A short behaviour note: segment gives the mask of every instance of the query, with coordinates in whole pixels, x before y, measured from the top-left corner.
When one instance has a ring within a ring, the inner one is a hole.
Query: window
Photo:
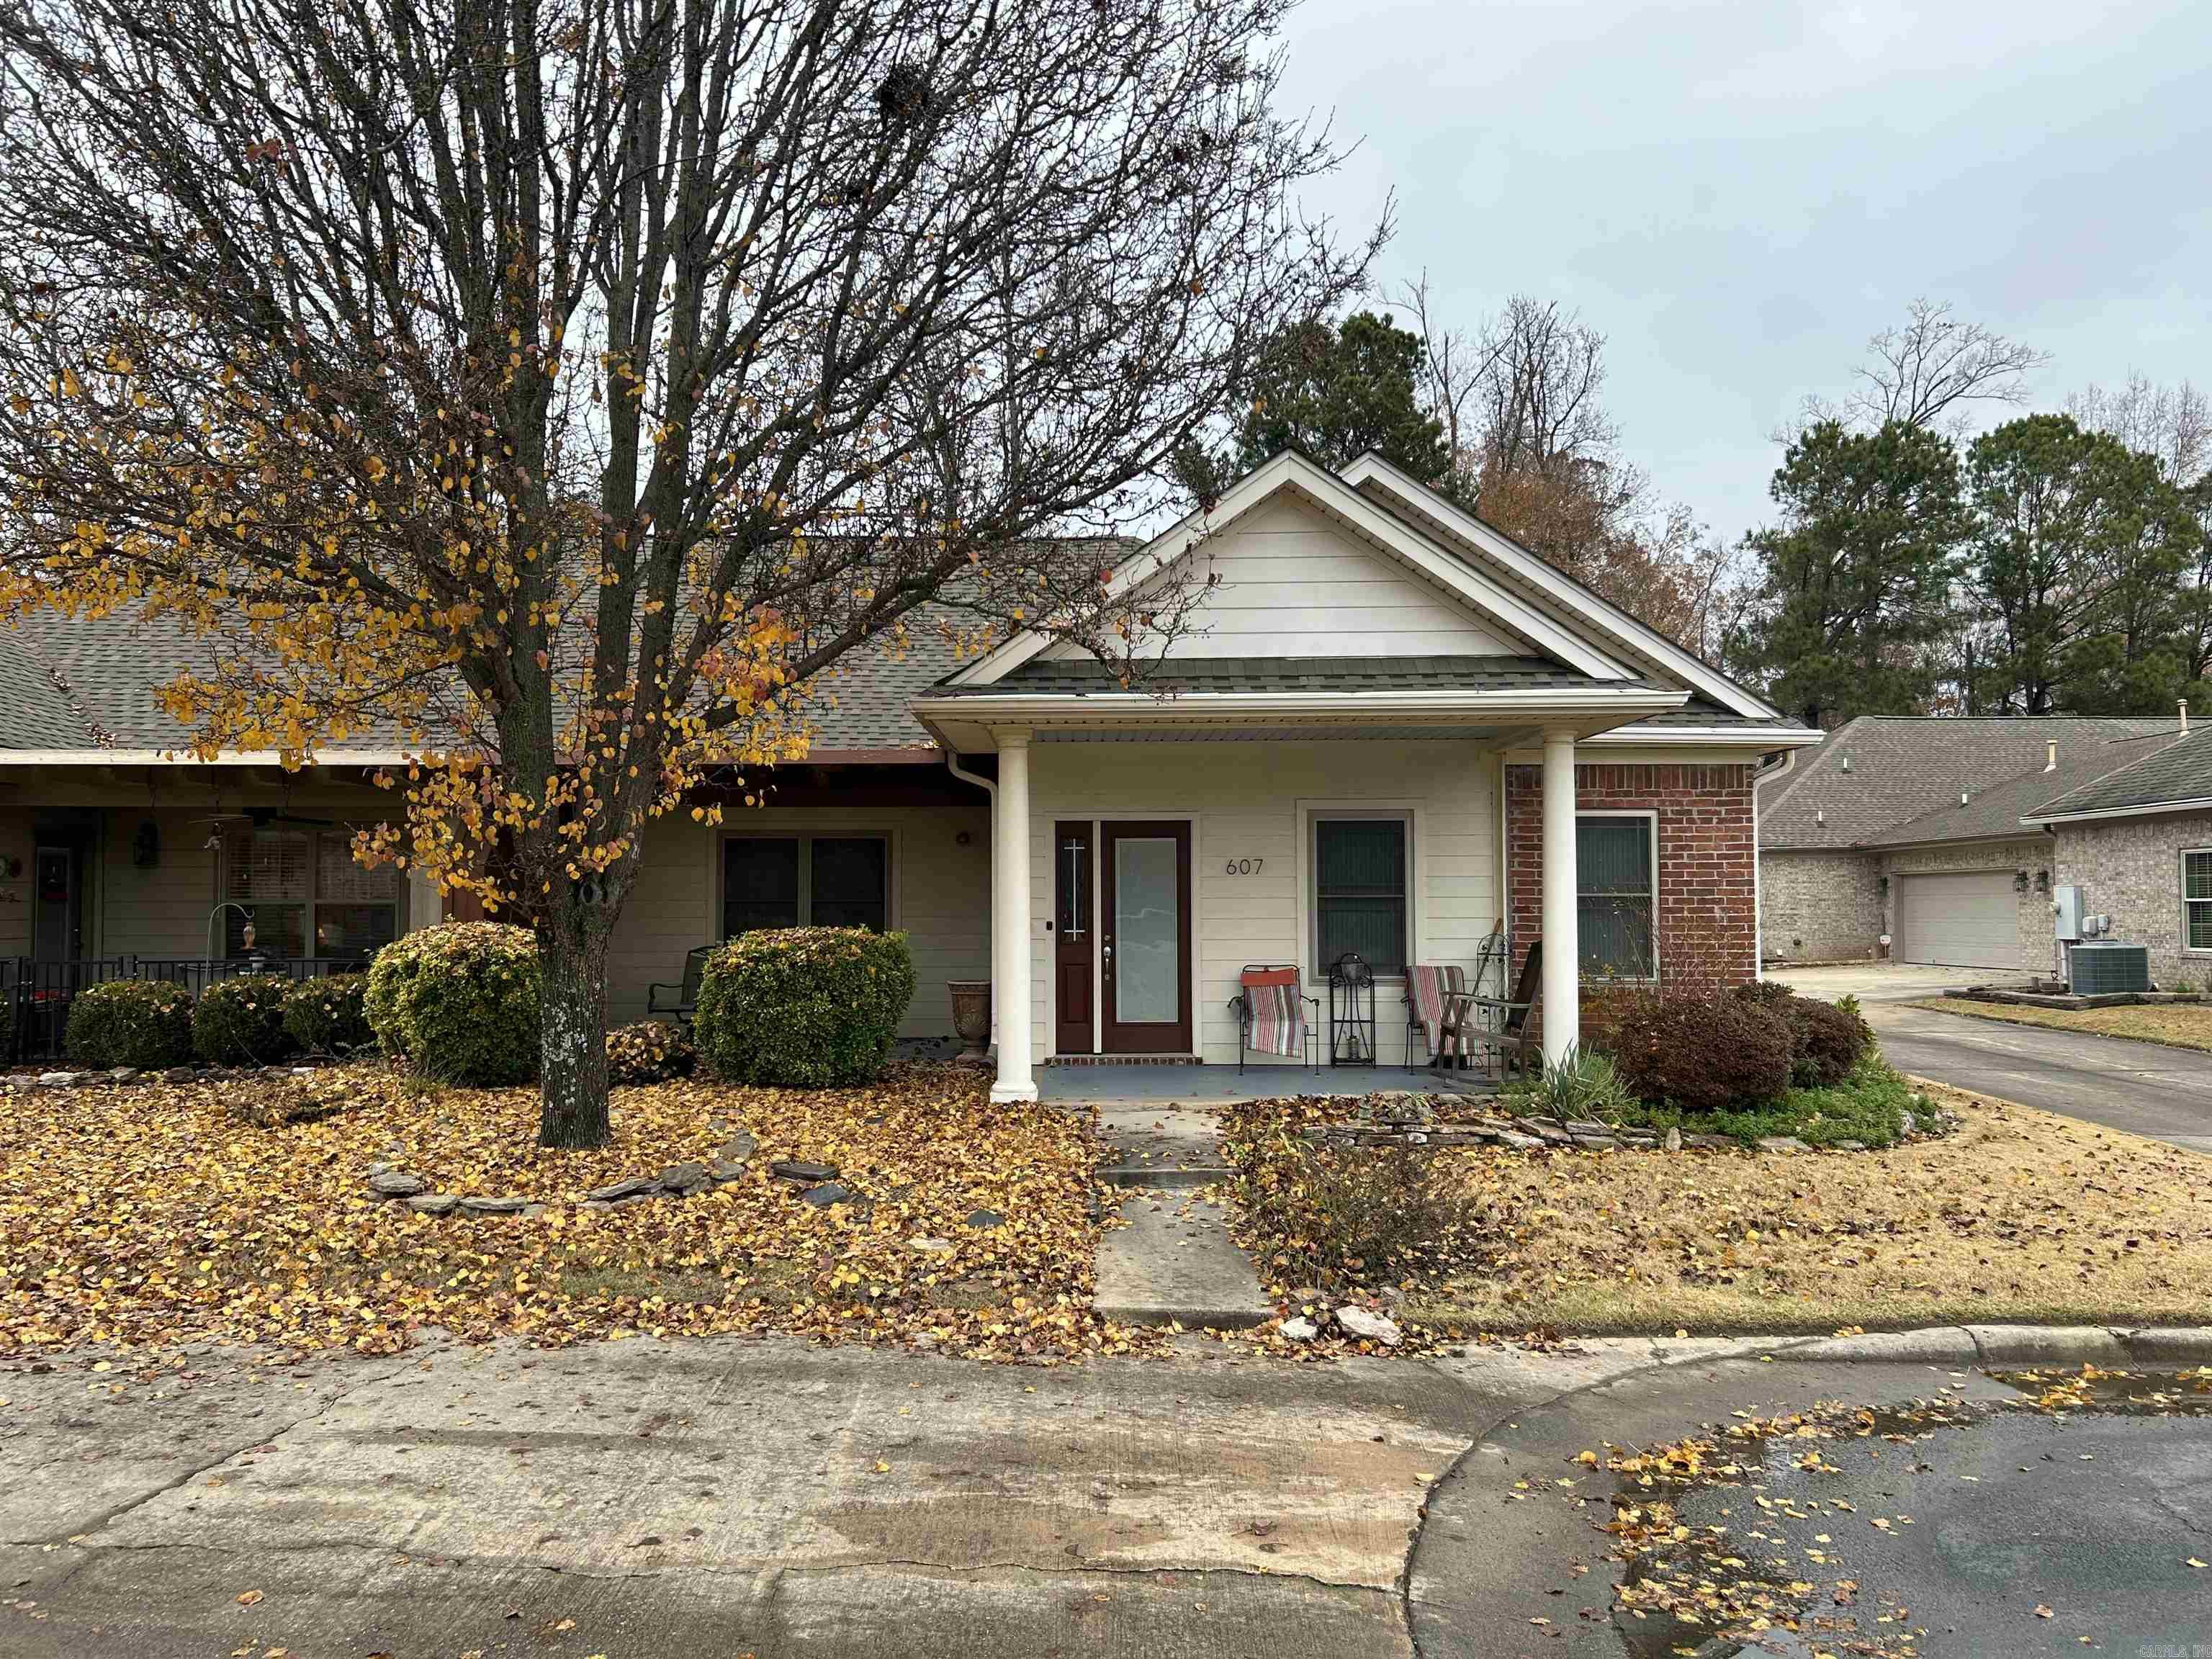
[[[1577,822],[1577,933],[1581,969],[1586,973],[1637,980],[1656,977],[1656,954],[1653,933],[1656,818],[1649,814],[1579,814]]]
[[[769,837],[733,836],[724,842],[724,938],[758,929],[799,926],[860,926],[880,933],[888,927],[888,842],[881,836]]]
[[[2188,849],[2182,853],[2185,949],[2192,951],[2212,951],[2212,848]]]
[[[1314,821],[1315,971],[1324,975],[1329,965],[1347,951],[1358,953],[1376,975],[1402,975],[1408,957],[1408,823],[1403,817],[1317,817]]]
[[[255,939],[250,953],[244,937],[246,918],[235,908],[223,910],[226,956],[234,957],[257,953],[283,957],[363,957],[397,936],[402,877],[394,866],[365,870],[353,860],[349,838],[342,834],[256,830],[233,835],[226,840],[224,899],[252,912]]]

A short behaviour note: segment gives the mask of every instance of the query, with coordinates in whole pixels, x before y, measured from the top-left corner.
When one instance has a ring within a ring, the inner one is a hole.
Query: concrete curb
[[[1962,1367],[2080,1365],[2087,1363],[2113,1369],[2139,1364],[2186,1366],[2212,1364],[2212,1327],[2115,1328],[1976,1324],[1779,1341],[1759,1355],[1774,1360],[1838,1363],[1919,1363]],[[1736,1339],[1758,1352],[1758,1337]]]

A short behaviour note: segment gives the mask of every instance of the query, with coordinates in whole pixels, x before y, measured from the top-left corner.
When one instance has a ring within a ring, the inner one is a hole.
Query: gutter
[[[1763,880],[1759,860],[1759,792],[1764,782],[1774,778],[1786,778],[1796,768],[1797,750],[1792,748],[1783,752],[1778,763],[1763,763],[1753,773],[1752,784],[1754,914],[1753,981],[1763,981]]]
[[[944,750],[945,763],[951,776],[981,788],[989,799],[994,860],[997,856],[996,844],[998,823],[995,781],[963,769],[958,753],[948,744]],[[990,954],[990,972],[994,988],[999,972],[997,958],[999,932],[994,917],[987,934]],[[998,998],[994,989],[990,1000],[990,1048],[995,1052],[998,1036]],[[992,887],[994,903],[996,896],[995,877]]]
[[[2199,799],[2165,801],[2068,814],[2024,817],[2019,821],[2025,826],[2046,828],[2051,824],[2089,822],[2113,818],[2212,811],[2212,799]]]

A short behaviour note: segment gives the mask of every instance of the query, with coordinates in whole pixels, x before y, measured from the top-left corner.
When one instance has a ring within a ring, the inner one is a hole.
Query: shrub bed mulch
[[[1413,1155],[1429,1170],[1422,1188],[1399,1181],[1398,1207],[1427,1212],[1422,1230],[1391,1230],[1389,1194],[1364,1193],[1352,1164],[1370,1149],[1316,1144],[1302,1131],[1343,1109],[1321,1102],[1267,1101],[1233,1108],[1226,1135],[1238,1235],[1286,1304],[1309,1301],[1308,1287],[1384,1301],[1418,1341],[1480,1330],[1578,1334],[1800,1332],[1962,1322],[2203,1323],[2212,1304],[2212,1159],[2160,1143],[1939,1087],[1928,1092],[1953,1125],[1948,1134],[1853,1153],[1439,1147]]]
[[[1101,1322],[1091,1309],[1097,1237],[1092,1125],[1060,1107],[990,1104],[985,1079],[962,1067],[901,1066],[876,1085],[823,1092],[732,1088],[697,1080],[616,1091],[611,1145],[586,1152],[538,1150],[535,1092],[428,1088],[378,1064],[295,1078],[21,1092],[0,1097],[0,1354],[19,1355],[82,1343],[164,1345],[198,1338],[390,1353],[430,1326],[471,1340],[508,1333],[548,1346],[596,1338],[786,1330],[819,1339],[915,1344],[959,1355],[1041,1361],[1146,1346],[1152,1337]],[[757,1139],[757,1153],[738,1179],[684,1199],[581,1211],[574,1203],[596,1187],[711,1154],[738,1128]],[[419,1173],[434,1189],[549,1200],[544,1213],[463,1219],[420,1213],[375,1196],[364,1177],[375,1164]],[[309,1121],[245,1121],[234,1098],[241,1089],[343,1097],[347,1109]],[[817,1208],[770,1168],[785,1160],[829,1164],[857,1201]],[[1000,1224],[969,1225],[981,1210]]]

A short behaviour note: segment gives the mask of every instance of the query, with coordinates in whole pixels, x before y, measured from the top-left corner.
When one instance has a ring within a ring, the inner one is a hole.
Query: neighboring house
[[[2118,769],[2045,798],[2022,817],[2055,837],[2057,878],[2083,889],[2084,912],[2110,918],[2107,938],[2148,946],[2151,979],[2165,988],[2212,981],[2212,731],[2201,728]]]
[[[1770,963],[1865,960],[1884,954],[1902,962],[2038,971],[2057,965],[2051,889],[2063,881],[2057,838],[2028,819],[2044,802],[2166,748],[2179,736],[2174,717],[1861,717],[1847,723],[1767,792],[1759,823],[1763,959]]]
[[[681,815],[653,826],[611,951],[613,1017],[641,1017],[649,981],[677,978],[686,950],[752,927],[837,921],[906,930],[921,981],[906,1034],[949,1031],[948,979],[994,979],[1001,1096],[1033,1093],[1032,1058],[1169,1054],[1234,1062],[1239,1032],[1228,1007],[1247,963],[1291,963],[1324,1000],[1328,963],[1355,949],[1376,969],[1378,1057],[1405,1059],[1403,970],[1409,963],[1474,964],[1486,937],[1505,929],[1515,963],[1541,937],[1547,1048],[1572,1041],[1577,974],[1644,972],[1671,986],[1727,986],[1756,972],[1756,790],[1790,750],[1820,738],[1497,532],[1370,456],[1337,474],[1289,453],[1127,557],[1115,580],[1126,589],[1195,562],[1215,579],[1200,621],[1142,687],[1125,690],[1088,658],[1028,634],[964,664],[922,629],[910,650],[860,661],[819,696],[809,762],[776,770],[769,806],[732,806],[719,829]],[[0,639],[0,690],[16,702],[0,731],[0,954],[42,959],[236,957],[250,910],[258,948],[302,958],[349,958],[441,914],[431,890],[347,859],[347,829],[393,811],[369,782],[392,751],[337,746],[291,777],[262,755],[180,762],[150,694],[190,653],[155,630],[40,618]]]

